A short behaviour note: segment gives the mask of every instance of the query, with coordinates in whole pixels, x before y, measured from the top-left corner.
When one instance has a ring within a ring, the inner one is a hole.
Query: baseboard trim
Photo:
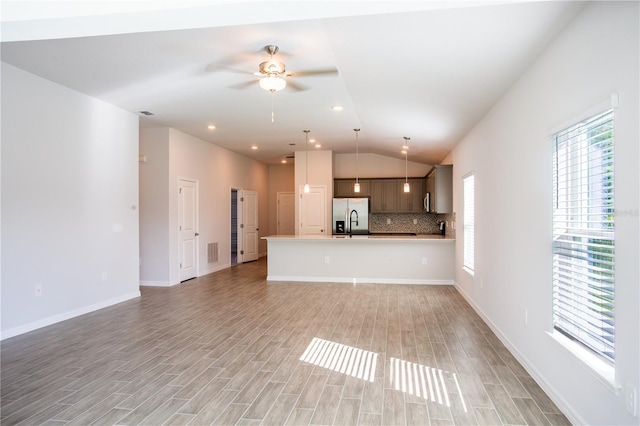
[[[228,263],[224,263],[226,264],[219,265],[212,267],[210,267],[204,270],[200,271],[198,277],[200,277],[213,273],[214,273],[228,268],[232,266]]]
[[[143,280],[145,281],[140,281],[140,286],[159,287],[169,287],[179,284],[177,283],[172,283],[168,281],[155,281]]]
[[[511,342],[487,316],[482,310],[464,290],[454,281],[454,287],[463,297],[511,353],[520,363],[523,367],[538,384],[569,420],[573,424],[588,424],[572,407],[555,389],[545,378]]]
[[[1,332],[0,340],[4,340],[13,337],[39,329],[51,325],[92,312],[120,303],[139,297],[141,295],[140,291],[136,291],[115,298],[100,302],[87,306],[36,321]]]
[[[334,283],[357,284],[400,284],[423,285],[454,285],[454,280],[439,280],[417,279],[378,278],[361,278],[339,277],[319,277],[297,276],[267,276],[267,281],[274,282],[274,281],[295,282],[320,283]]]

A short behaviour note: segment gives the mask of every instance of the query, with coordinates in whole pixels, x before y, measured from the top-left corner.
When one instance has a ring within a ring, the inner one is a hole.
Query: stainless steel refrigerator
[[[369,198],[333,198],[332,235],[351,234],[369,234]]]

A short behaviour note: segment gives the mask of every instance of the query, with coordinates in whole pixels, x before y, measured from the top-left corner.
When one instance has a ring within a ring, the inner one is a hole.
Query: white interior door
[[[198,196],[198,192],[197,182],[183,179],[179,179],[178,210],[179,236],[179,260],[180,258],[179,273],[180,281],[184,281],[197,276],[198,231],[198,217],[197,212]]]
[[[243,211],[242,220],[243,247],[242,252],[242,262],[247,262],[257,260],[259,255],[258,250],[259,235],[258,220],[258,196],[256,191],[242,190],[241,202]]]
[[[291,235],[295,234],[295,201],[293,192],[277,192],[277,235]]]
[[[300,190],[299,216],[300,218],[300,235],[325,235],[326,221],[326,203],[325,199],[326,189],[324,186],[310,186],[310,192],[305,194],[301,185]]]

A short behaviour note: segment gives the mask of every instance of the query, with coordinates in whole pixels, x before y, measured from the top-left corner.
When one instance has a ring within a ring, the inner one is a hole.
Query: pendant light
[[[409,142],[410,138],[408,137],[403,137],[405,140],[405,147],[406,147],[404,151],[405,153],[405,182],[403,186],[403,192],[408,193],[410,192],[410,186],[408,182],[408,176],[407,169],[408,171],[407,160],[409,146]]]
[[[305,193],[309,193],[310,191],[310,187],[308,181],[308,134],[311,130],[302,130],[305,134],[305,182],[303,192]]]
[[[358,140],[358,133],[361,129],[353,129],[356,133],[356,171],[354,187],[354,193],[360,193],[360,184],[358,178],[358,159],[359,155]]]

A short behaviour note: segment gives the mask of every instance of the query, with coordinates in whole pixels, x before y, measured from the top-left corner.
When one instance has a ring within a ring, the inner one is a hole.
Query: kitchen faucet
[[[349,233],[350,239],[352,236],[352,226],[353,222],[354,222],[352,218],[354,212],[356,215],[355,224],[358,225],[358,219],[359,221],[358,213],[355,209],[351,211],[349,215]]]

